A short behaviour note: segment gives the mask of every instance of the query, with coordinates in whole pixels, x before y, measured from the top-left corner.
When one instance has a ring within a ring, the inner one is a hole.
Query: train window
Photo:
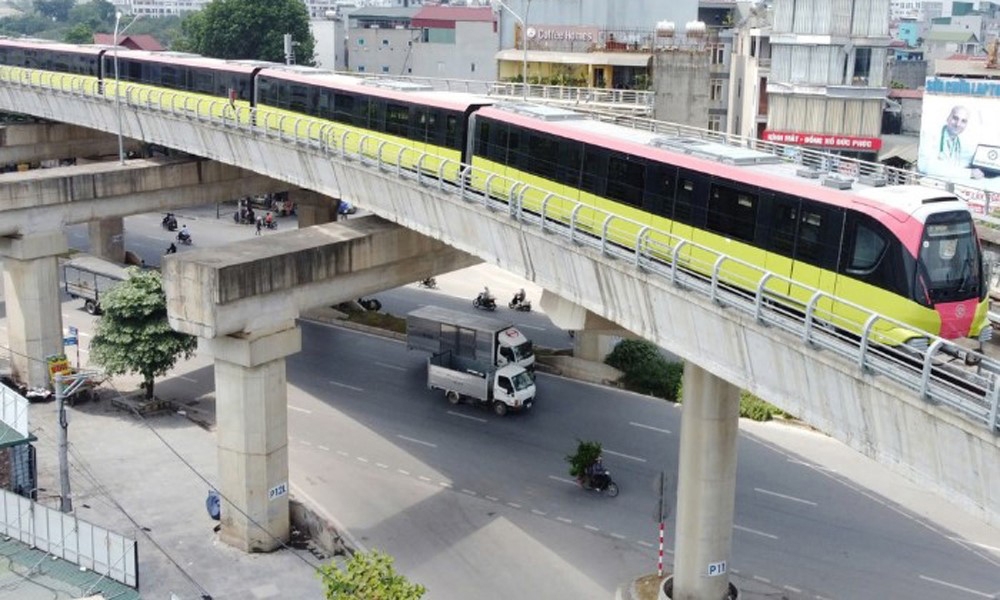
[[[636,207],[642,207],[642,193],[645,186],[645,165],[636,158],[621,153],[612,153],[608,159],[606,196]]]
[[[877,232],[862,224],[857,224],[853,238],[853,245],[848,259],[846,273],[853,275],[861,275],[870,274],[876,267],[882,258],[888,245],[887,240]]]
[[[643,209],[655,215],[667,216],[673,200],[674,188],[676,181],[676,170],[675,166],[658,163],[649,163],[647,167],[647,174],[643,200]]]
[[[515,126],[508,126],[507,137],[508,159],[508,164],[519,170],[529,173],[533,173],[534,169],[532,165],[533,158],[528,147],[528,133]]]
[[[823,206],[809,202],[804,202],[800,212],[795,254],[795,259],[800,260],[827,269],[835,269],[839,255],[840,241],[843,228],[843,212],[833,208]]]
[[[599,147],[587,145],[584,149],[583,166],[581,177],[581,187],[585,192],[599,196],[604,196],[607,169],[608,151]]]
[[[696,200],[697,185],[694,179],[682,175],[679,179],[672,214],[672,218],[680,223],[689,224],[693,224],[694,218],[694,204]]]
[[[461,145],[459,140],[460,136],[460,130],[458,117],[452,113],[445,116],[445,134],[443,140],[443,146],[450,148],[455,148]],[[435,139],[440,144],[440,135],[436,132]]]
[[[762,237],[761,246],[770,252],[774,252],[790,258],[794,257],[795,239],[798,222],[799,202],[797,198],[789,196],[775,196],[770,202],[762,217],[766,222],[762,223],[761,231]]]
[[[292,83],[287,86],[286,107],[294,111],[301,113],[308,113],[308,94],[309,90],[305,85],[297,83]]]
[[[576,188],[580,186],[580,179],[581,165],[583,150],[583,144],[574,140],[565,139],[561,139],[560,144],[560,152],[558,159],[556,178],[556,182]]]
[[[756,194],[734,187],[729,182],[712,184],[710,189],[707,218],[707,228],[711,231],[736,239],[749,242],[753,242],[757,213],[758,200]]]
[[[508,157],[511,152],[511,137],[509,124],[499,123],[494,126],[491,136],[492,144],[492,151],[491,158],[503,164],[511,164],[511,159]]]
[[[161,78],[159,82],[165,87],[176,89],[183,89],[181,85],[183,83],[183,79],[177,68],[168,65],[161,68],[160,74]]]
[[[321,89],[316,91],[318,92],[317,103],[317,115],[325,119],[331,119],[334,115],[334,93],[326,89]]]
[[[476,138],[473,151],[475,156],[480,156],[486,158],[490,158],[490,134],[492,127],[492,123],[487,119],[477,118]]]
[[[334,120],[352,125],[356,124],[355,119],[355,96],[348,94],[338,94],[334,95]]]
[[[535,158],[526,165],[526,170],[551,180],[555,180],[560,149],[560,145],[557,139],[544,134],[533,134],[528,137],[528,147],[530,154]]]
[[[194,69],[192,72],[192,91],[207,94],[214,94],[218,93],[215,87],[215,78],[212,72],[200,69]]]
[[[385,130],[388,133],[408,138],[410,135],[409,127],[410,115],[408,106],[399,104],[387,103],[386,107]]]

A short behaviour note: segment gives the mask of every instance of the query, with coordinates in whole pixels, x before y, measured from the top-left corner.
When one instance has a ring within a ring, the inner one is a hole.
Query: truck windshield
[[[527,341],[517,346],[513,347],[513,351],[515,356],[515,361],[520,361],[533,356],[533,346],[531,341]]]
[[[530,376],[525,370],[512,377],[512,382],[515,390],[518,391],[527,389],[533,386],[534,382]]]
[[[969,213],[948,213],[927,222],[921,244],[917,271],[918,277],[918,300],[927,305],[943,302],[966,300],[980,296],[981,286],[981,261],[974,227]]]

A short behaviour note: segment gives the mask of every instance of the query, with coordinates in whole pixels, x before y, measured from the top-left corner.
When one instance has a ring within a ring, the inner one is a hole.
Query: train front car
[[[914,287],[914,301],[933,309],[939,322],[937,333],[940,337],[948,339],[973,338],[981,343],[990,340],[992,332],[988,319],[988,285],[979,241],[971,215],[961,202],[956,200],[929,205],[935,209],[926,215],[921,238],[914,254],[917,260]]]

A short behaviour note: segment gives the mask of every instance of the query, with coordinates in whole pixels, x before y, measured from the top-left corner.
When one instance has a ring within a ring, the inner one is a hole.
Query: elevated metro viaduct
[[[368,166],[307,142],[175,113],[129,105],[125,134],[256,171],[329,196],[347,198],[379,215],[535,281],[547,291],[542,304],[565,327],[580,329],[588,310],[651,340],[685,359],[685,408],[682,419],[674,598],[723,598],[728,587],[727,576],[707,577],[709,565],[728,561],[731,544],[738,422],[738,389],[744,387],[870,456],[875,457],[994,523],[1000,516],[1000,481],[994,467],[1000,454],[998,437],[942,408],[924,403],[908,390],[858,369],[855,365],[680,288],[625,261],[529,227],[503,213],[490,211],[434,183],[401,178],[392,169]],[[207,326],[224,321],[224,306],[213,320],[205,318],[212,304],[238,303],[260,292],[284,296],[273,283],[226,285],[226,269],[251,269],[227,264],[190,263],[181,255],[165,263],[165,282],[173,327],[206,336],[199,345],[216,351],[217,376],[243,389],[249,384],[234,379],[262,376],[261,367],[280,379],[277,357],[256,341],[269,335],[283,336],[285,350],[294,351],[296,335],[286,321],[262,323],[244,331],[238,318],[228,326]],[[258,398],[256,407],[238,408],[248,421],[243,432],[232,430],[218,434],[243,439],[253,430],[258,449],[264,445],[270,458],[231,447],[230,459],[257,473],[250,488],[246,472],[239,475],[243,490],[223,489],[252,519],[279,528],[287,520],[280,505],[267,507],[260,496],[288,475],[280,447],[284,422],[273,414],[281,403]],[[0,110],[30,109],[38,115],[112,132],[117,124],[112,102],[26,87],[0,87]],[[266,269],[284,285],[298,281],[308,270],[318,277],[331,271],[309,266],[329,259],[283,258],[300,266],[293,277]],[[259,539],[230,524],[229,539],[243,548],[258,548]],[[290,310],[312,300],[282,300]],[[317,234],[301,231],[278,234],[295,238]],[[271,387],[264,395],[281,395]],[[318,250],[301,248],[305,256]]]

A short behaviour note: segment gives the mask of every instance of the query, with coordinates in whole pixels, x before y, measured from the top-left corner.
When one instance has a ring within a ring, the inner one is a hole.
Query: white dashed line
[[[330,451],[330,448],[322,445],[318,445],[317,447],[321,450],[326,451]]]
[[[382,367],[394,370],[401,371],[406,371],[406,368],[401,366],[384,363],[380,362],[376,362],[375,364]]]
[[[754,580],[768,584],[772,583],[769,579],[755,575],[753,577]]]
[[[401,435],[397,435],[398,438],[411,442],[427,446],[435,449],[438,445],[432,443],[413,438]]]
[[[547,515],[547,513],[536,509],[532,509],[531,512],[536,515],[539,516],[543,516],[543,517]]]
[[[992,594],[975,590],[962,586],[922,575],[920,575],[919,579],[953,589],[958,590],[974,595],[986,598],[996,598],[996,596]]]
[[[647,462],[646,459],[605,449],[602,450],[603,453],[612,455],[644,463]]]
[[[440,481],[438,485],[443,488],[452,489],[453,485],[449,482],[444,481]]]
[[[294,411],[303,413],[308,414],[312,414],[312,411],[306,409],[291,405],[288,405],[288,409]]]
[[[642,540],[637,540],[637,544],[650,548],[654,547],[654,545],[653,544]]]
[[[382,469],[387,469],[388,467],[389,466],[383,463],[377,462],[376,461],[376,466]]]
[[[568,524],[572,524],[573,520],[563,517],[556,517],[556,520]]]
[[[497,502],[500,500],[497,498],[492,496],[486,495],[487,496],[483,496],[488,500],[489,500],[493,502]]]
[[[477,492],[467,489],[462,489],[461,492],[471,496],[477,496]]]
[[[599,532],[601,530],[600,529],[594,526],[588,525],[584,525],[584,528],[591,531],[595,532]]]
[[[516,509],[520,509],[521,507],[521,505],[517,503],[511,502],[507,502],[506,505]]]
[[[357,460],[360,462],[365,463],[369,463],[369,460],[366,458],[359,456],[357,456],[356,459]]]
[[[617,533],[611,533],[609,534],[610,536],[620,540],[622,540],[626,539],[625,536]]]
[[[361,388],[357,387],[335,381],[330,380],[329,383],[335,386],[344,388],[359,392],[365,391]]]
[[[756,492],[804,504],[812,506],[817,506],[816,502],[811,501],[792,496],[787,495],[771,491],[759,488],[753,488]]]
[[[403,475],[408,476],[410,475],[410,472],[407,471],[402,469],[397,469],[397,472]]]
[[[486,419],[481,418],[462,414],[454,411],[446,411],[446,414],[470,420],[476,421],[482,423],[489,423]]]
[[[422,480],[420,481],[431,482],[431,479],[425,476],[418,476],[418,479]]]
[[[579,484],[575,481],[560,477],[556,476],[549,475],[548,477],[551,479],[565,483],[567,483],[573,485],[577,485]]]
[[[300,440],[300,443],[305,446],[312,446],[312,443],[306,440]]]
[[[633,426],[658,432],[668,434],[672,433],[670,430],[659,428],[644,424],[635,422],[628,423]]]
[[[992,546],[981,543],[971,541],[963,538],[955,537],[950,537],[951,540],[962,544],[974,546],[980,548],[994,552],[1000,553],[1000,547]]]
[[[784,589],[788,590],[794,593],[802,593],[802,590],[788,585],[784,585],[783,588]]]
[[[820,465],[806,462],[795,459],[787,458],[787,462],[791,463],[796,464],[820,471],[824,471],[832,473],[836,473],[835,469],[828,468]]]
[[[742,531],[758,535],[772,539],[778,539],[778,536],[740,526],[734,524],[733,528]]]
[[[336,453],[341,456],[345,457],[349,457],[349,454],[346,452],[341,450],[337,450]]]
[[[517,326],[518,328],[531,329],[541,331],[547,331],[547,328],[543,327],[523,324],[519,323]]]

